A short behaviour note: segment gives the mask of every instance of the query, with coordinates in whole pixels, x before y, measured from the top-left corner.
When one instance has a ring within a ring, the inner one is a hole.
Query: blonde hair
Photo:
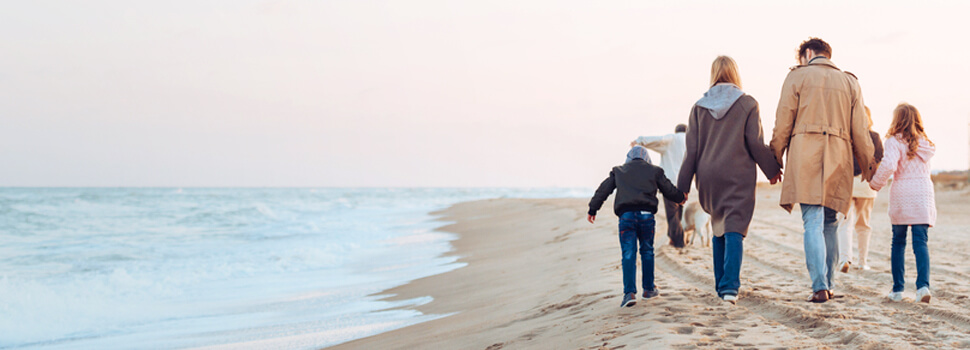
[[[864,106],[868,119],[868,127],[871,129],[874,123],[871,115],[871,111],[868,106]]]
[[[719,83],[731,83],[741,88],[741,81],[737,64],[730,56],[718,56],[714,61],[711,68],[711,75],[710,86],[713,86]]]
[[[925,138],[932,146],[933,142],[928,137],[924,129],[919,111],[913,106],[907,103],[900,103],[894,110],[891,126],[887,134],[887,138],[897,136],[908,145],[907,156],[911,159],[916,156],[916,152],[919,145],[920,138]]]

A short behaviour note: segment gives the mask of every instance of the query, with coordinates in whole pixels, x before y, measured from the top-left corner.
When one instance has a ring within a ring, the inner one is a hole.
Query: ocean
[[[462,201],[506,197],[520,198],[587,197],[592,189],[479,189],[383,188],[349,189],[325,188],[215,189],[191,188],[1,188],[0,193],[0,349],[198,348],[316,349],[449,315],[428,315],[398,307],[431,302],[431,295],[398,302],[381,301],[383,291],[419,278],[463,267],[454,256],[445,256],[455,235],[433,230],[444,224],[428,213]]]

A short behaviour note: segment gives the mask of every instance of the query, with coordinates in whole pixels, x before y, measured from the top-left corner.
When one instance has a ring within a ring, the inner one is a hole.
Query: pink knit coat
[[[889,177],[894,177],[890,192],[889,216],[893,225],[910,225],[927,224],[931,226],[935,225],[937,214],[935,202],[934,186],[931,179],[930,167],[930,160],[935,152],[935,147],[925,139],[921,139],[915,156],[911,158],[907,155],[908,149],[906,142],[900,139],[898,135],[888,138],[885,142],[885,150],[884,157],[871,182],[871,187],[877,191],[886,185]]]

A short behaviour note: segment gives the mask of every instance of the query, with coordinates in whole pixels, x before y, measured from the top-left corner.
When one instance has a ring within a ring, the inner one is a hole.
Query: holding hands
[[[778,183],[782,181],[782,177],[783,173],[780,169],[778,173],[778,174],[774,176],[774,177],[770,179],[770,184],[773,185]]]

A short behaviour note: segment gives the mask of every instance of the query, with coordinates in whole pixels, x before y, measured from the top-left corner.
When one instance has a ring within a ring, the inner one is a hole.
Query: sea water
[[[18,188],[0,189],[0,349],[190,348],[195,347],[316,349],[448,315],[428,315],[400,307],[431,302],[432,295],[398,302],[384,301],[382,291],[427,276],[463,267],[454,256],[445,256],[455,235],[433,230],[442,224],[428,213],[462,201],[502,197],[586,197],[593,192],[587,189],[332,189]]]

